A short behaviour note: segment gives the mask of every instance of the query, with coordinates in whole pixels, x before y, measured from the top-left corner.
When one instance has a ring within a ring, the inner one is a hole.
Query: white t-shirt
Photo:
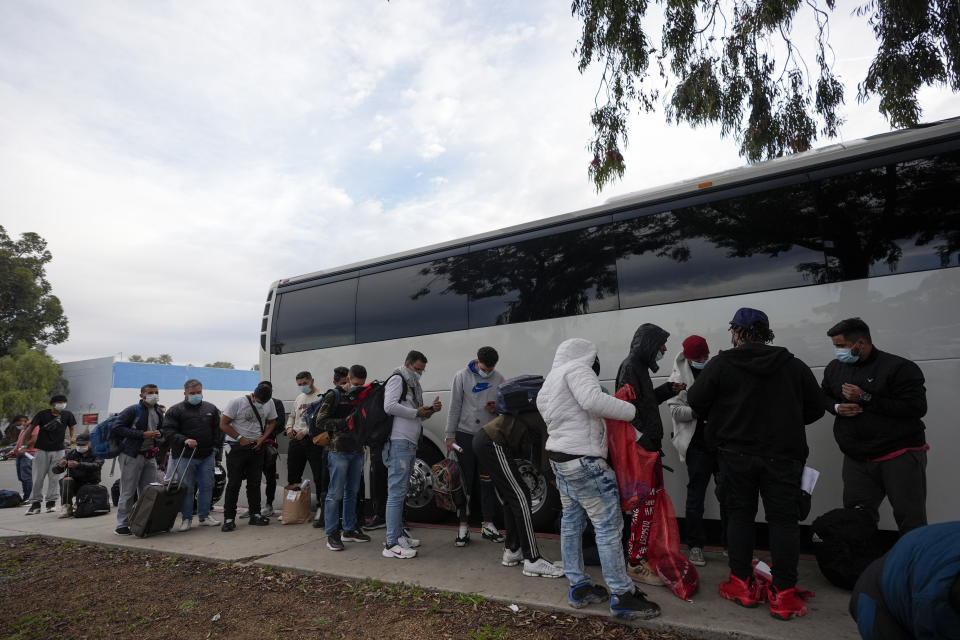
[[[247,396],[242,396],[229,401],[221,413],[232,419],[231,425],[240,435],[249,439],[259,439],[266,429],[269,421],[277,419],[276,407],[272,400],[264,404],[262,408],[258,409],[263,425],[262,429]]]

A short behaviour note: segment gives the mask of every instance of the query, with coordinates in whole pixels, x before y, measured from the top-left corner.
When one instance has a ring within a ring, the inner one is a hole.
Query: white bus
[[[385,379],[412,348],[424,352],[429,361],[422,383],[427,399],[437,394],[447,404],[451,379],[486,344],[501,352],[498,368],[505,376],[548,372],[558,343],[573,336],[591,339],[599,348],[602,381],[609,388],[637,326],[650,321],[669,331],[668,353],[657,376],[662,381],[684,337],[695,333],[707,338],[712,354],[729,346],[728,324],[736,309],[744,305],[767,311],[778,345],[786,347],[821,376],[834,351],[825,331],[841,319],[858,316],[868,322],[877,348],[912,359],[922,367],[927,384],[928,512],[930,522],[960,518],[960,436],[954,395],[960,387],[960,117],[914,129],[884,134],[613,199],[601,206],[319,272],[277,280],[267,294],[260,335],[262,377],[272,379],[278,396],[289,403],[296,396],[295,373],[306,368],[325,381],[336,365],[364,364],[372,378]],[[841,456],[832,434],[832,414],[808,427],[809,465],[822,472],[812,502],[811,519],[841,504]],[[431,518],[432,492],[428,465],[441,457],[445,412],[427,420],[407,503],[413,520]],[[671,420],[663,406],[665,463],[677,470],[665,479],[678,515],[684,512],[686,473],[669,441]],[[558,503],[554,491],[529,467],[538,528],[551,528]],[[896,529],[888,505],[881,512],[881,529]],[[707,519],[718,519],[716,503],[708,499]]]

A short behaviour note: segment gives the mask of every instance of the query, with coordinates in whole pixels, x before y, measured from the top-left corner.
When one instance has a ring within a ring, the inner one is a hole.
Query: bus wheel
[[[436,506],[431,469],[432,465],[440,461],[443,457],[433,444],[423,438],[420,443],[410,476],[405,504],[406,517],[412,522],[433,523],[443,520],[447,513]]]
[[[522,459],[515,459],[518,470],[529,490],[531,495],[531,513],[534,529],[539,532],[555,532],[557,528],[556,523],[557,516],[560,509],[560,500],[558,491],[536,467],[530,461]]]

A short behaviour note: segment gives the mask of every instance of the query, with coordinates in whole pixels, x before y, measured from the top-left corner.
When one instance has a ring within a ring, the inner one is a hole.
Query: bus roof
[[[578,220],[585,220],[643,204],[651,204],[703,191],[718,190],[783,175],[795,174],[811,168],[841,163],[853,157],[876,155],[900,149],[923,145],[934,139],[960,136],[960,116],[907,129],[884,133],[834,144],[750,165],[743,166],[699,177],[609,198],[605,203],[592,207],[523,223],[445,242],[275,281],[271,288],[299,283],[429,254],[551,227]]]

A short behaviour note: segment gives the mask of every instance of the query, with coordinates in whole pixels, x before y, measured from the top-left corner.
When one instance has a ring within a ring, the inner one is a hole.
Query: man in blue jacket
[[[119,535],[130,535],[129,518],[134,502],[134,497],[151,483],[157,480],[157,457],[161,435],[160,427],[163,421],[163,414],[157,405],[159,397],[158,388],[156,384],[147,384],[141,387],[139,402],[124,409],[115,419],[113,433],[116,438],[120,439],[121,451],[117,458],[121,471],[119,500],[115,533]]]

